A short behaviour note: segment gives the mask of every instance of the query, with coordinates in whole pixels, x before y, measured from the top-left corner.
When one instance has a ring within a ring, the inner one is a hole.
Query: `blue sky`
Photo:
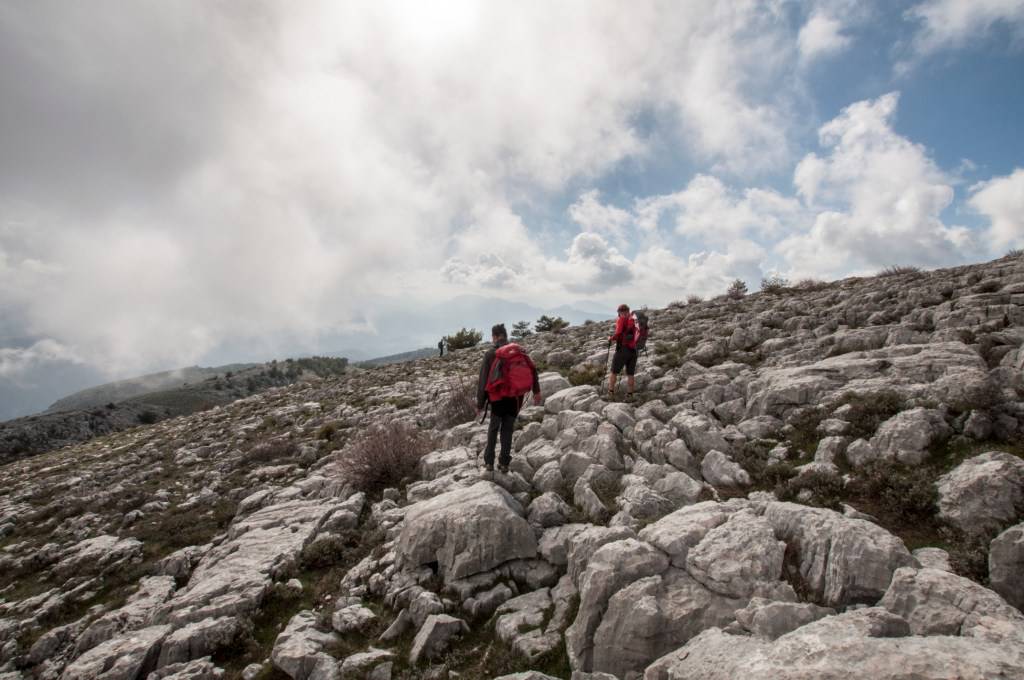
[[[253,359],[358,346],[394,351],[420,345],[421,337],[394,331],[393,317],[435,307],[442,323],[461,328],[468,310],[446,302],[468,294],[545,308],[664,304],[689,294],[716,295],[738,276],[755,289],[764,275],[827,279],[873,273],[892,263],[935,267],[994,258],[1024,244],[1024,0],[763,0],[656,2],[409,3],[259,2],[240,7],[199,2],[99,2],[80,5],[43,0],[0,5],[0,139],[0,397],[60,382],[59,373],[119,376],[218,360]]]

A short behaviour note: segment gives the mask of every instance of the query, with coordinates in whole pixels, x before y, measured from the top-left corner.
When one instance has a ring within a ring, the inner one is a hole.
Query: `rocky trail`
[[[276,388],[227,404],[0,466],[0,680],[40,679],[367,678],[489,678],[603,680],[890,678],[902,680],[1024,678],[1024,256],[975,265],[929,272],[906,271],[682,304],[651,311],[652,345],[639,362],[637,398],[608,400],[602,383],[608,326],[596,323],[530,336],[523,343],[542,368],[543,403],[520,414],[510,472],[484,479],[476,458],[487,432],[467,407],[482,348]]]

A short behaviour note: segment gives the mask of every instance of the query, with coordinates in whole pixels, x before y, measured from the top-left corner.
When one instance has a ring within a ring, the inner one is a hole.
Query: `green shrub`
[[[453,335],[446,336],[445,340],[448,346],[449,350],[454,350],[475,347],[482,339],[482,333],[474,329],[467,330],[464,326],[461,330]]]
[[[897,518],[901,522],[920,523],[933,521],[937,512],[937,491],[935,487],[935,472],[925,467],[907,467],[894,461],[882,460],[872,462],[856,471],[849,490],[879,508],[876,514],[882,514]]]
[[[689,294],[686,299],[687,304],[698,304],[703,302],[703,297],[699,295],[693,294]]]
[[[824,418],[826,412],[820,407],[805,407],[794,412],[789,418],[789,422],[793,429],[789,435],[789,439],[793,446],[804,456],[813,456],[820,440],[817,429]]]
[[[140,423],[145,424],[155,424],[159,419],[159,415],[155,411],[151,410],[146,410],[138,415],[138,419]]]
[[[795,284],[794,288],[801,291],[816,291],[824,289],[830,285],[826,282],[810,278],[806,278],[799,281]]]
[[[815,470],[793,478],[779,484],[774,491],[776,495],[781,501],[799,502],[818,507],[839,510],[844,496],[844,489],[842,480],[834,474]],[[805,490],[810,494],[802,494]]]
[[[1010,250],[1004,255],[1004,259],[1010,259],[1019,258],[1024,255],[1024,249],[1019,248],[1015,248]]]
[[[902,395],[892,390],[882,390],[875,392],[861,394],[853,392],[847,392],[840,397],[839,405],[849,405],[848,413],[842,417],[851,424],[850,435],[854,437],[868,437],[874,434],[880,424],[905,409],[907,405]]]
[[[419,460],[432,449],[433,441],[427,434],[407,423],[396,421],[370,428],[343,453],[341,464],[343,477],[359,490],[376,496],[387,487],[399,487],[416,477]]]

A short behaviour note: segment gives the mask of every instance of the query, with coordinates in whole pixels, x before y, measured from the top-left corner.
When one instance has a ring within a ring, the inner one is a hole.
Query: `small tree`
[[[727,292],[729,298],[738,300],[742,298],[747,294],[748,290],[746,283],[740,279],[735,279],[730,285]]]
[[[535,330],[538,332],[557,332],[569,326],[569,323],[560,317],[550,317],[547,315],[542,315],[537,321],[535,325]]]
[[[530,323],[526,320],[517,322],[513,326],[511,336],[513,340],[521,340],[524,338],[533,334],[533,332],[530,328]]]
[[[449,350],[453,350],[473,347],[482,340],[482,333],[474,329],[467,330],[464,326],[460,331],[453,335],[447,336],[445,339],[448,346]]]

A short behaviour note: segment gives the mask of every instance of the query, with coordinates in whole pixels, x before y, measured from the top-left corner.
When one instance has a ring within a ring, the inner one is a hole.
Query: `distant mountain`
[[[50,410],[44,413],[15,419],[0,423],[0,463],[86,441],[95,437],[179,416],[187,415],[225,404],[270,388],[288,385],[312,376],[323,377],[342,374],[349,364],[344,358],[308,357],[260,364],[221,366],[216,369],[195,367],[104,385],[77,393],[56,403],[93,404],[61,410]],[[141,385],[167,384],[172,378],[174,386],[166,389],[153,390],[118,401],[108,398]],[[209,375],[201,380],[186,381],[180,378],[185,375],[196,376]],[[95,403],[101,394],[104,400]]]
[[[79,391],[58,400],[48,407],[46,412],[86,409],[123,401],[127,399],[179,387],[232,373],[236,373],[258,365],[257,364],[232,364],[215,367],[205,367],[195,366],[145,375],[100,385]]]
[[[371,359],[357,362],[355,365],[361,367],[371,367],[404,362],[437,355],[439,351],[435,348],[423,348],[414,350]]]

